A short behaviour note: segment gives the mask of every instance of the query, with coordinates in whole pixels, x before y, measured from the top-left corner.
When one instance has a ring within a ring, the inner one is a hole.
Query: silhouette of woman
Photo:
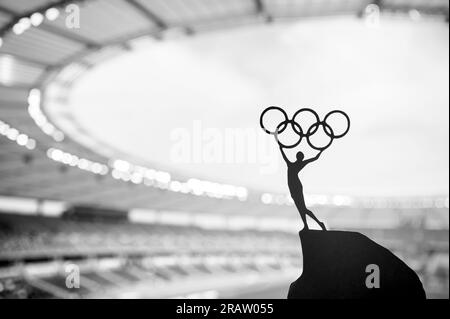
[[[321,156],[322,151],[316,156],[308,160],[304,160],[304,155],[302,152],[298,152],[296,155],[297,162],[293,162],[289,161],[289,160],[284,152],[283,148],[280,144],[280,149],[283,157],[288,167],[288,184],[291,195],[303,221],[305,230],[309,230],[306,217],[307,215],[311,217],[322,229],[322,230],[326,230],[325,225],[317,219],[317,218],[311,211],[307,209],[304,198],[303,190],[303,186],[300,180],[298,175],[301,170],[308,164],[317,160]]]

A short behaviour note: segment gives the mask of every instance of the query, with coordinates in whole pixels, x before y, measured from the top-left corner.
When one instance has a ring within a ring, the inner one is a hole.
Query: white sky
[[[367,28],[362,21],[352,18],[326,18],[295,23],[245,27],[216,32],[149,45],[98,66],[78,82],[73,92],[70,110],[77,122],[95,137],[135,157],[143,158],[158,166],[190,176],[247,186],[268,191],[287,192],[285,167],[280,156],[270,160],[280,166],[270,174],[261,174],[261,164],[212,164],[174,163],[170,155],[174,145],[169,136],[177,127],[192,130],[194,120],[201,120],[204,128],[251,128],[259,131],[259,116],[264,107],[271,105],[283,106],[291,116],[300,107],[314,107],[322,117],[330,110],[337,108],[347,111],[353,121],[349,136],[335,142],[319,161],[306,169],[302,176],[307,193],[385,196],[447,195],[449,182],[449,90],[449,39],[448,24],[441,22],[414,22],[403,20],[386,20],[377,28]],[[276,150],[276,146],[270,136],[265,135],[268,144]]]

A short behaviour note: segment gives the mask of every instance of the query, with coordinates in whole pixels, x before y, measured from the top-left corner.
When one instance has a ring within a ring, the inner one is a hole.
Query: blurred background
[[[449,2],[445,0],[99,0],[70,1],[40,0],[0,0],[0,298],[286,298],[289,284],[301,274],[302,256],[298,232],[303,227],[287,190],[285,167],[274,140],[259,128],[259,116],[266,106],[280,105],[292,116],[300,107],[312,107],[322,116],[336,108],[348,113],[353,121],[349,135],[334,142],[320,160],[302,173],[307,204],[329,229],[359,231],[391,250],[418,273],[429,298],[449,298],[449,44],[448,40]]]

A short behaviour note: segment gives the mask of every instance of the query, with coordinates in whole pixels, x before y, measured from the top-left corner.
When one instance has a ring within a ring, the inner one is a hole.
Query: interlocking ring
[[[318,114],[313,110],[309,108],[302,108],[295,113],[292,119],[295,122],[297,122],[296,119],[301,113],[308,112],[313,114],[315,118],[315,123],[321,122],[320,121]],[[314,132],[316,132],[318,128],[312,132],[310,132],[310,129],[313,124],[307,129],[305,129],[306,133],[306,137],[316,133]],[[296,131],[297,134],[302,134],[305,136],[304,132],[298,132]]]
[[[301,127],[299,124],[292,120],[286,120],[282,122],[277,126],[276,133],[274,134],[275,138],[279,145],[285,148],[293,148],[299,145],[301,142],[303,138],[303,132]],[[297,135],[299,136],[298,141],[290,145],[283,144],[279,139],[278,136],[282,131],[280,131],[282,125],[283,127],[284,125],[283,131],[285,130],[288,124],[290,124],[295,132],[297,132],[296,128],[301,133]]]
[[[343,137],[347,134],[350,129],[350,119],[348,115],[344,112],[339,110],[335,110],[330,112],[325,116],[324,121],[325,123],[329,117],[334,114],[339,114],[343,115],[346,119],[347,123],[347,128],[344,132],[344,133],[337,135],[332,134],[334,138],[339,138]]]
[[[265,109],[261,114],[260,121],[261,128],[267,133],[275,136],[276,141],[281,147],[288,148],[294,148],[300,144],[304,137],[306,137],[308,145],[315,150],[322,151],[330,147],[334,140],[334,139],[341,138],[349,132],[350,128],[350,118],[345,112],[338,110],[330,111],[325,117],[323,121],[321,121],[317,113],[313,110],[309,108],[303,108],[297,111],[291,119],[289,119],[286,113],[281,107],[272,106]],[[265,128],[263,120],[264,116],[269,110],[276,110],[281,111],[285,119],[279,124],[273,132]],[[336,135],[332,127],[327,121],[334,114],[340,114],[344,116],[347,122],[347,128],[343,133]],[[299,137],[297,141],[290,145],[283,144],[278,137],[289,125],[291,125],[294,131]],[[315,146],[311,140],[311,137],[318,131],[321,126],[325,133],[331,140],[324,146]],[[296,119],[306,112],[313,114],[315,122],[306,129],[303,129]]]
[[[265,128],[263,120],[266,113],[271,110],[276,110],[280,111],[283,115],[285,119],[282,123],[284,123],[289,120],[287,114],[282,108],[275,106],[270,106],[263,111],[260,117],[260,125],[263,130],[268,134],[273,135],[282,133],[287,127],[287,124],[285,124],[279,131],[279,126],[276,127],[275,131],[272,132]]]
[[[309,129],[307,137],[307,141],[309,146],[314,149],[320,151],[322,151],[330,147],[334,140],[334,134],[333,130],[330,125],[329,125],[324,121],[320,122],[317,122],[312,125]],[[323,126],[324,131],[327,136],[330,137],[330,141],[325,146],[319,147],[315,146],[311,141],[311,136],[317,131],[320,126]],[[315,131],[312,134],[311,131]]]

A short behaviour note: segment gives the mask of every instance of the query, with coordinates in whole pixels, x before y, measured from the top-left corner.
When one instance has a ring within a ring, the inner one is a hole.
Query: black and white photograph
[[[408,300],[449,299],[449,0],[0,0],[0,299],[171,299],[164,313],[184,318],[271,317],[289,306],[299,307],[301,300],[346,299]]]

